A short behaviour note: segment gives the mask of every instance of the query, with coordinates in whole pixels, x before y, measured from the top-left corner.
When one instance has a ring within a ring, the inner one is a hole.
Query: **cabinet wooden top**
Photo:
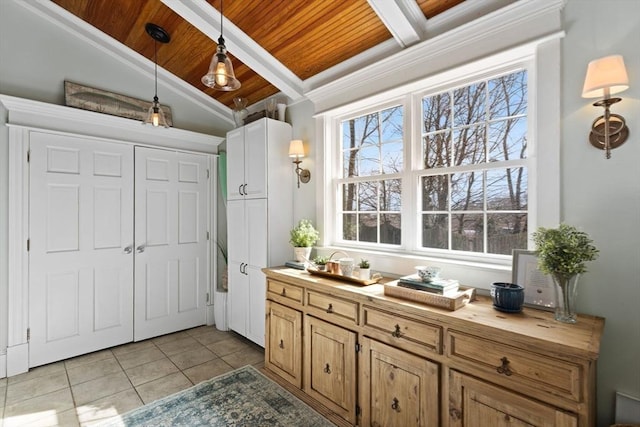
[[[357,301],[381,309],[420,317],[428,321],[437,322],[447,328],[475,334],[507,344],[511,342],[517,343],[521,346],[535,347],[538,352],[545,351],[552,355],[571,355],[582,358],[594,360],[598,358],[600,343],[604,325],[604,318],[588,315],[579,315],[577,324],[566,324],[555,320],[552,312],[525,307],[522,312],[513,314],[500,312],[492,307],[491,298],[479,295],[476,300],[455,311],[450,311],[407,300],[384,295],[384,286],[380,284],[360,286],[311,274],[305,271],[284,267],[275,267],[262,269],[268,278],[302,286],[309,289]]]

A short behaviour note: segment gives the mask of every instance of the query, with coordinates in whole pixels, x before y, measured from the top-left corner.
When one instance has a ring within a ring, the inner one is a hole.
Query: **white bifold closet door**
[[[207,173],[208,156],[147,148],[86,138],[33,132],[30,137],[30,177],[29,326],[30,330],[29,367],[36,366],[136,340],[140,340],[204,324],[206,320],[206,300],[208,269],[207,219],[209,202]]]
[[[136,341],[204,324],[206,320],[206,300],[208,269],[207,219],[208,205],[207,157],[203,155],[171,152],[165,150],[136,147],[135,156],[135,326],[134,337]]]
[[[131,341],[133,337],[133,154],[133,146],[68,136],[33,132],[30,137],[30,181],[29,320],[30,335],[29,366],[36,366]]]

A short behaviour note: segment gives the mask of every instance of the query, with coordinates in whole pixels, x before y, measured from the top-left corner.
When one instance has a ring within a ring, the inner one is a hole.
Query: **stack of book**
[[[448,295],[457,293],[459,289],[459,284],[458,280],[437,278],[427,282],[423,281],[418,275],[402,276],[398,281],[398,286],[444,295]]]
[[[308,265],[304,262],[299,262],[294,260],[290,260],[285,262],[285,266],[301,270],[305,270],[307,266]]]

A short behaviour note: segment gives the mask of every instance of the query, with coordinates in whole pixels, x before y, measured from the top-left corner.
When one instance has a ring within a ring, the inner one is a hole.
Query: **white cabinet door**
[[[244,133],[244,128],[243,127],[230,131],[227,135],[227,190],[228,200],[233,200],[244,199],[245,169],[245,156]]]
[[[228,320],[230,329],[246,337],[248,304],[249,296],[249,279],[246,272],[247,264],[240,262],[230,261],[228,268]]]
[[[249,281],[248,287],[247,308],[247,319],[245,336],[257,344],[263,347],[265,346],[266,294],[266,277],[259,267],[249,266],[246,269]]]
[[[30,193],[29,310],[29,323],[31,331],[29,350],[29,367],[36,366],[131,341],[133,332],[133,147],[126,145],[67,136],[32,132],[30,139],[31,158],[30,167]]]
[[[246,223],[244,228],[246,237],[248,256],[245,260],[249,265],[261,268],[267,267],[268,251],[268,243],[267,238],[268,232],[267,209],[267,199],[251,199],[245,201],[245,213]]]
[[[267,197],[267,139],[266,128],[269,123],[267,120],[260,120],[244,127],[245,157],[245,181],[247,185],[244,192],[246,198],[263,198]]]
[[[208,217],[208,203],[207,156],[136,147],[135,154],[136,180],[135,212],[135,318],[134,337],[136,341],[204,324],[206,320],[206,294],[208,287],[208,259],[209,253],[207,241]]]

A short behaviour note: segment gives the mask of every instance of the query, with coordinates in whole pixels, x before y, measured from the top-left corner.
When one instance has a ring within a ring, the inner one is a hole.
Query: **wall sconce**
[[[304,157],[304,149],[302,140],[293,140],[290,142],[289,153],[289,157],[294,158],[293,163],[295,163],[296,167],[295,171],[298,179],[297,184],[298,188],[300,188],[300,182],[304,183],[308,183],[310,180],[310,172],[308,169],[304,169],[300,167],[301,160],[300,159]]]
[[[629,131],[624,118],[617,114],[610,114],[610,106],[620,101],[619,97],[611,98],[610,95],[624,91],[628,88],[628,78],[623,59],[621,55],[613,55],[594,60],[589,63],[581,97],[588,98],[603,97],[592,105],[599,107],[604,107],[604,114],[594,120],[589,137],[589,141],[594,147],[605,150],[607,160],[611,157],[611,150],[623,144],[628,137]]]

